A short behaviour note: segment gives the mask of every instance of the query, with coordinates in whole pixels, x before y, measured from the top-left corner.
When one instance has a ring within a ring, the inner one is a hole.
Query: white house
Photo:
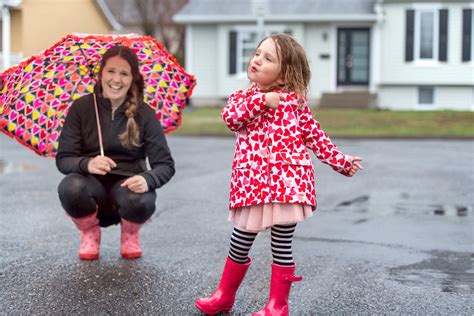
[[[470,0],[440,0],[436,1],[420,0],[250,0],[190,0],[188,4],[174,16],[175,22],[186,24],[186,69],[197,76],[198,82],[192,97],[193,105],[220,104],[233,91],[247,86],[246,67],[249,58],[262,35],[277,32],[291,33],[303,45],[310,61],[312,76],[310,88],[310,103],[325,106],[375,106],[382,108],[401,110],[434,110],[439,109],[474,110],[474,2]]]

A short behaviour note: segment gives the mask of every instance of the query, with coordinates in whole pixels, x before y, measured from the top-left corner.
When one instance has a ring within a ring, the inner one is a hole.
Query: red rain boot
[[[141,258],[142,254],[141,248],[139,242],[139,231],[143,224],[133,222],[122,219],[121,222],[121,256],[126,259],[130,259]]]
[[[289,312],[288,303],[288,299],[292,283],[293,282],[297,282],[302,280],[302,276],[294,276],[294,272],[297,266],[283,266],[272,264],[272,273],[270,287],[270,296],[265,308],[253,314],[253,316],[287,316]]]
[[[99,221],[96,216],[97,212],[93,214],[79,218],[71,218],[79,230],[80,232],[81,246],[78,254],[80,259],[85,260],[94,260],[99,258],[100,248],[100,244],[101,234],[99,225]]]
[[[240,264],[233,261],[228,257],[227,257],[219,286],[213,294],[204,298],[198,298],[195,303],[196,307],[207,315],[214,315],[220,312],[228,312],[232,309],[234,302],[236,293],[241,283],[245,276],[252,261],[249,256],[247,264]]]

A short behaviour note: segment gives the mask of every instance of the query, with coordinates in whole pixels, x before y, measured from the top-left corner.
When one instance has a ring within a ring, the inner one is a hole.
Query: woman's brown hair
[[[277,55],[280,62],[280,77],[283,84],[277,87],[274,87],[282,90],[295,92],[300,98],[300,100],[305,99],[308,93],[308,88],[311,76],[311,73],[308,60],[305,52],[301,45],[291,36],[286,34],[276,34],[265,37],[261,40],[257,47],[260,47],[261,43],[267,39],[271,39],[275,43]]]
[[[128,119],[125,131],[121,134],[119,136],[123,146],[130,149],[134,147],[140,147],[141,145],[139,141],[139,127],[135,120],[138,109],[138,107],[143,100],[144,81],[139,69],[138,57],[132,49],[126,46],[116,45],[107,50],[103,56],[100,65],[99,77],[96,85],[98,89],[96,91],[102,94],[102,88],[101,84],[102,76],[102,72],[108,60],[113,57],[118,56],[124,59],[131,66],[132,82],[125,99],[126,108],[125,113]]]

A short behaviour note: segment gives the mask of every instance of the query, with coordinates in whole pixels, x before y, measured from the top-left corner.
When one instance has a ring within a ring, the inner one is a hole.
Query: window
[[[258,30],[254,27],[246,27],[242,26],[240,27],[236,27],[236,31],[231,31],[229,35],[229,74],[233,74],[242,75],[246,74],[247,69],[247,65],[256,47],[261,39],[258,35]],[[278,27],[273,26],[265,30],[264,36],[283,32],[291,35],[291,31],[285,30],[284,26]]]
[[[434,96],[434,87],[432,86],[421,86],[419,87],[418,88],[418,105],[421,107],[433,107],[435,103]]]
[[[438,16],[437,11],[431,10],[424,10],[422,11],[417,11],[415,15],[415,59],[422,60],[436,60],[438,57],[438,48],[437,50],[438,39],[436,35],[438,32],[438,23],[436,23]]]
[[[256,31],[243,31],[238,34],[237,49],[237,73],[246,73],[247,69],[247,65],[249,60],[259,41],[258,35]]]
[[[405,61],[447,61],[448,37],[448,10],[426,7],[415,10],[407,10],[406,15]]]

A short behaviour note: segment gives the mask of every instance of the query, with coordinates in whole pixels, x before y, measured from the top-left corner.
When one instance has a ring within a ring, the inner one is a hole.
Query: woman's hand
[[[116,167],[116,163],[111,159],[108,157],[99,155],[95,157],[88,162],[87,168],[89,173],[93,174],[104,175],[111,171],[111,169]]]
[[[126,187],[131,191],[135,193],[144,193],[148,191],[148,185],[145,178],[144,177],[139,175],[135,175],[125,180],[121,185],[121,187]]]
[[[274,92],[269,92],[265,94],[265,105],[269,108],[273,109],[277,109],[279,105],[279,103],[282,98],[278,93]]]
[[[351,163],[352,165],[349,171],[349,172],[348,176],[352,177],[353,176],[359,171],[363,169],[363,168],[359,162],[359,161],[363,161],[361,157],[353,156],[346,155],[346,156]]]

